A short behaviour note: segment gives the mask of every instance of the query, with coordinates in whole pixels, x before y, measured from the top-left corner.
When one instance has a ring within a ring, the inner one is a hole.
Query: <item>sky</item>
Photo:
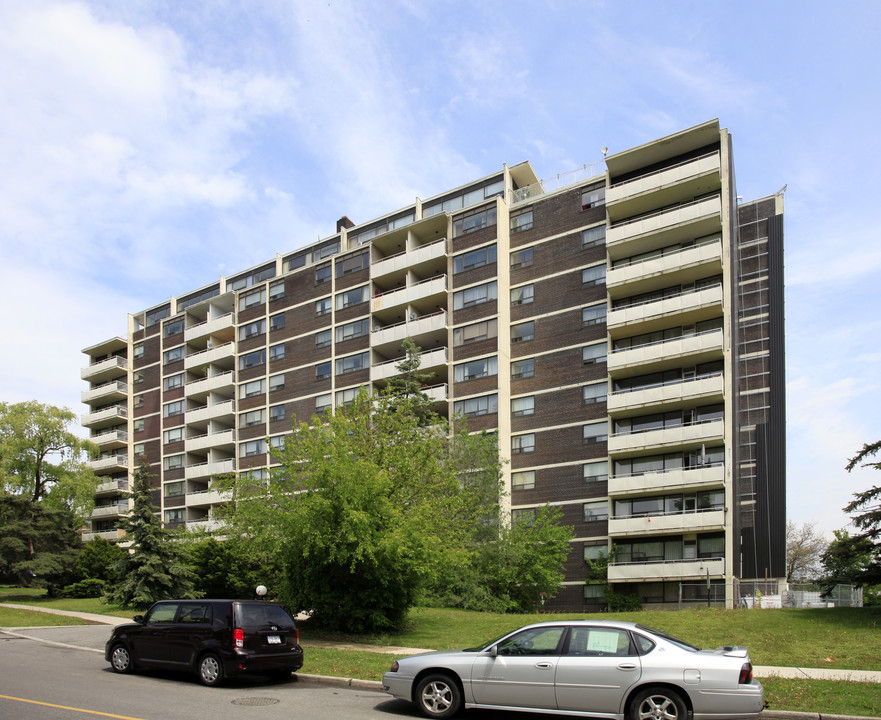
[[[331,235],[341,215],[361,223],[527,159],[544,179],[602,159],[601,147],[614,153],[717,117],[733,136],[738,193],[747,201],[785,190],[788,519],[814,523],[827,536],[849,522],[842,510],[856,492],[881,483],[876,471],[843,469],[864,443],[881,440],[881,289],[881,214],[871,209],[873,193],[881,190],[881,145],[874,123],[881,110],[881,3],[844,1],[831,13],[827,2],[709,2],[497,0],[185,0],[0,0],[0,267],[6,280],[0,285],[0,401],[36,400],[82,411],[82,349],[126,332],[126,316]]]

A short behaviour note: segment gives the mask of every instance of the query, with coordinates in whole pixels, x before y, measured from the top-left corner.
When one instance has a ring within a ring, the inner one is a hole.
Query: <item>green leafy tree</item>
[[[407,411],[415,414],[421,425],[425,426],[438,420],[436,413],[431,409],[431,400],[423,390],[433,378],[433,374],[418,372],[421,364],[421,351],[411,338],[406,338],[401,345],[406,357],[394,366],[400,373],[389,379],[383,393],[389,402],[390,407],[394,406],[394,397],[407,401]]]
[[[115,567],[128,553],[118,545],[100,537],[96,537],[84,544],[74,566],[74,578],[77,582],[94,579],[110,582],[115,578]]]
[[[46,587],[50,596],[54,596],[56,586],[64,583],[70,578],[80,545],[79,525],[74,515],[66,508],[48,506],[42,503],[35,503],[22,495],[0,495],[0,576],[13,581],[23,587],[31,586]]]
[[[71,430],[77,416],[70,410],[32,401],[13,404],[0,403],[0,479],[3,491],[9,494],[24,497],[33,503],[43,502],[47,505],[66,508],[82,519],[91,511],[97,478],[85,462],[87,453],[97,451],[93,444],[76,436]]]
[[[158,600],[173,598],[187,598],[198,597],[193,584],[194,576],[192,570],[185,562],[180,544],[173,539],[172,533],[163,528],[152,500],[150,468],[149,463],[143,462],[134,472],[131,495],[132,507],[130,515],[122,520],[120,525],[126,532],[126,539],[132,543],[132,549],[116,565],[117,584],[108,594],[109,601],[128,607],[145,609]]]
[[[188,559],[194,573],[194,584],[197,591],[204,597],[222,598],[250,598],[254,596],[256,587],[261,584],[269,588],[271,598],[278,593],[280,573],[272,558],[258,555],[247,544],[231,539],[220,541],[213,537],[191,538],[186,546]]]

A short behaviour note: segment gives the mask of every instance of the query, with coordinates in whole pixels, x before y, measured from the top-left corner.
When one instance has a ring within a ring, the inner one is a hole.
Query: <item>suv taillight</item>
[[[752,681],[752,666],[749,662],[742,665],[740,672],[739,679],[739,684],[750,684]]]
[[[244,633],[243,629],[237,628],[234,631],[234,643],[235,647],[242,648],[244,647]]]
[[[298,645],[299,645],[299,630],[297,627],[295,630],[295,644]]]

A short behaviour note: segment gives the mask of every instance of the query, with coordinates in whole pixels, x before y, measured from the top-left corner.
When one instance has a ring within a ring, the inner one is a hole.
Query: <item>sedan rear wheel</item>
[[[133,665],[130,653],[125,646],[121,644],[116,644],[111,651],[110,661],[113,670],[118,673],[131,673],[133,670]]]
[[[683,700],[679,694],[671,689],[657,687],[644,689],[636,695],[631,703],[630,720],[685,720],[687,716],[687,709]]]
[[[462,701],[458,683],[446,674],[435,674],[427,676],[420,681],[417,687],[416,698],[418,706],[423,715],[434,720],[442,720],[456,715],[460,710]]]

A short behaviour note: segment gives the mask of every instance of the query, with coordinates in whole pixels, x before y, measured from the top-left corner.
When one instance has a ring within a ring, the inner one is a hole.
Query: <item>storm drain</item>
[[[280,699],[265,697],[248,697],[244,698],[239,698],[231,701],[232,704],[247,706],[264,706],[276,704],[280,702]]]

